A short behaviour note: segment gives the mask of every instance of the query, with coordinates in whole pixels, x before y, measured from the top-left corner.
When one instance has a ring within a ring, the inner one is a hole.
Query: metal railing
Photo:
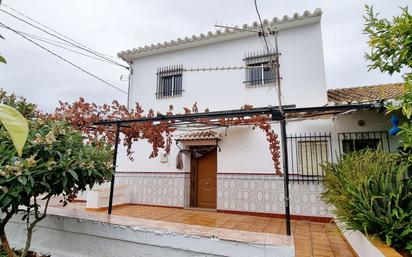
[[[305,133],[290,135],[287,137],[288,149],[288,159],[290,174],[290,181],[303,182],[318,182],[322,180],[324,176],[324,173],[321,164],[332,161],[332,137],[330,132],[318,133]]]
[[[156,75],[157,77],[156,98],[167,98],[172,97],[181,96],[184,90],[182,86],[183,78],[183,65],[176,65],[161,68],[158,68]]]
[[[257,52],[251,52],[246,54],[244,59],[247,69],[245,69],[245,79],[244,84],[248,87],[253,87],[271,85],[275,85],[276,81],[276,73],[274,67],[274,61],[276,57],[277,59],[277,54],[274,52],[269,53],[256,51]]]
[[[338,133],[339,151],[339,155],[369,148],[372,149],[380,149],[384,151],[390,152],[390,145],[389,136],[386,131],[368,131],[366,132],[352,132]]]

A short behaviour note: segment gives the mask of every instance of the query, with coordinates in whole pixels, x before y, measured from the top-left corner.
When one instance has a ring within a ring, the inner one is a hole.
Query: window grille
[[[178,65],[174,66],[170,66],[157,69],[157,81],[156,98],[167,98],[172,97],[181,96],[183,92],[182,82],[183,74],[183,65]]]
[[[339,149],[339,153],[343,154],[352,152],[367,149],[380,149],[384,151],[390,151],[390,145],[388,133],[385,131],[371,131],[367,132],[352,132],[338,133]]]
[[[323,163],[332,161],[332,149],[331,132],[327,133],[309,133],[289,135],[287,138],[288,146],[288,159],[290,178],[291,181],[304,182],[308,182],[321,181],[325,175],[321,166]]]
[[[324,140],[320,141],[306,140],[298,141],[297,147],[298,155],[298,167],[297,171],[299,175],[305,175],[307,176],[314,175],[313,169],[315,168],[315,175],[318,175],[319,167],[318,167],[323,161],[328,159],[328,142]]]
[[[277,54],[274,52],[269,53],[261,52],[262,53],[257,52],[253,52],[247,54],[244,60],[246,68],[245,80],[244,82],[247,87],[268,86],[276,84],[276,79],[275,58],[277,58]]]

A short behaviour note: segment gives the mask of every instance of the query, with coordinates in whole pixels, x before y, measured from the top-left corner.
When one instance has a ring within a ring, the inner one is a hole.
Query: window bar
[[[293,137],[291,134],[290,139],[290,148],[291,158],[292,170],[294,173],[294,159],[293,154],[294,156],[293,145]]]
[[[367,142],[365,143],[371,142],[371,140],[370,142],[371,136],[374,141],[376,138],[375,132],[374,131],[372,135],[372,132],[366,132],[367,136],[367,140],[366,138]],[[370,149],[371,148],[368,144],[368,148]]]
[[[160,86],[159,79],[160,75],[159,74],[159,68],[157,68],[157,74],[156,72],[157,79],[156,90],[155,95],[156,93],[156,98],[158,98],[159,90]]]
[[[373,132],[375,133],[373,134],[378,133],[380,140],[379,144],[379,148],[383,151],[384,151],[384,144],[383,133],[381,132]],[[376,135],[375,138],[377,138]]]
[[[332,134],[333,133],[329,132],[329,139],[330,155],[330,159],[331,157],[330,161],[333,162],[333,157],[332,142]],[[328,156],[325,157],[328,158]],[[326,136],[326,131],[325,134]]]
[[[163,84],[163,89],[162,96],[164,97],[168,97],[169,89],[169,81],[168,76],[170,71],[170,66],[167,66],[163,68],[162,79],[164,86]]]
[[[323,151],[324,149],[322,148],[325,148],[326,152],[327,155],[327,141],[325,141],[326,143],[325,145],[321,144],[320,160],[321,165],[322,164],[324,163],[323,158],[324,153]],[[327,139],[326,137],[322,138],[322,135],[320,131],[319,134],[318,133],[320,139],[328,140]],[[324,175],[323,168],[321,168],[321,174],[323,178]],[[319,164],[318,165],[319,167]]]
[[[164,67],[163,66],[160,70],[160,75],[159,73],[160,79],[160,86],[159,97],[162,98],[164,96],[165,82],[163,78],[162,79],[162,75],[164,71]]]
[[[301,137],[301,133],[299,133],[295,140],[296,140],[297,145],[299,150],[299,156],[298,169],[297,171],[298,175],[298,179],[300,179],[304,182],[305,177],[303,175],[303,147]]]
[[[312,181],[313,179],[313,174],[314,176],[313,169],[313,162],[312,155],[313,157],[312,150],[312,143],[311,134],[309,131],[309,138],[305,140],[308,140],[306,145],[307,145],[309,149],[309,153],[308,153],[310,160],[309,162],[308,160],[308,162],[310,166],[311,167],[308,167],[308,172],[309,174],[309,170],[310,168],[310,177]]]
[[[333,157],[332,142],[332,132],[329,132],[329,139],[330,155],[330,161],[333,162]],[[328,154],[326,151],[326,158],[328,158],[327,154]],[[326,136],[326,131],[325,134]]]
[[[317,178],[316,178],[318,181],[319,173],[319,166],[318,151],[319,149],[318,148],[316,132],[314,132],[315,146],[316,150],[315,148],[315,160],[316,170],[316,174]],[[319,143],[319,147],[321,150],[322,146],[320,140]]]
[[[167,75],[168,75],[170,79],[169,80],[167,96],[169,97],[172,96],[173,92],[173,89],[174,85],[173,85],[175,73],[175,65],[171,65],[173,66],[169,66],[169,71]]]
[[[178,66],[174,65],[173,69],[172,84],[172,90],[170,95],[173,96],[175,96],[177,91],[177,76],[176,78]]]
[[[250,75],[248,69],[245,69],[245,76],[246,80],[245,83],[247,87],[251,85],[249,85],[250,83]],[[245,60],[247,60],[248,56],[248,53],[245,53]],[[249,66],[248,65],[248,62],[246,61],[245,62],[245,67]]]
[[[296,153],[296,164],[297,168],[296,171],[297,175],[297,179],[302,180],[300,181],[305,182],[301,179],[300,170],[300,165],[301,165],[303,160],[302,157],[302,149],[303,148],[299,147],[299,143],[298,134],[295,133],[295,137]],[[300,137],[300,134],[299,135]]]
[[[306,137],[306,133],[304,134],[305,138],[304,144],[305,146],[305,154],[306,160],[305,158],[306,163],[305,172],[304,170],[305,174],[304,174],[308,179],[309,182],[308,172],[309,174],[308,164],[309,166],[308,161],[308,155],[307,148]]]
[[[386,131],[385,135],[386,133],[387,144],[388,148],[388,152],[390,152],[391,151],[390,146],[389,135]]]

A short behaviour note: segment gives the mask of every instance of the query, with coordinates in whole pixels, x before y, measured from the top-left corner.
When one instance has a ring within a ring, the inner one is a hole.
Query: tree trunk
[[[27,235],[25,247],[22,252],[21,256],[19,257],[26,257],[26,255],[27,255],[31,245],[32,236],[33,232],[34,226],[30,226],[27,231]]]
[[[3,250],[7,253],[8,257],[17,257],[13,250],[10,246],[7,238],[5,232],[4,227],[1,227],[0,230],[0,238]]]

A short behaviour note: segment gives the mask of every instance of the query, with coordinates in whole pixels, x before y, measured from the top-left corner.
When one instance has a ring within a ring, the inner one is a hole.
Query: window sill
[[[277,85],[277,83],[266,83],[264,84],[250,85],[246,85],[245,84],[246,88],[251,88],[266,87],[272,87]]]
[[[175,95],[171,96],[156,96],[156,99],[159,100],[165,99],[176,98],[182,97],[184,95]]]

